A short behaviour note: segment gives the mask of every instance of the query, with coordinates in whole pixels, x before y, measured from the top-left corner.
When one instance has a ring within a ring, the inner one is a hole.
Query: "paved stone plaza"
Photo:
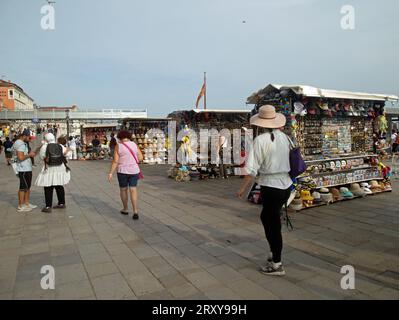
[[[67,187],[67,209],[49,214],[41,213],[39,208],[29,213],[18,213],[16,209],[17,199],[16,192],[18,183],[10,168],[6,167],[2,153],[0,168],[0,299],[399,299],[399,183],[395,183],[393,192],[304,211],[292,215],[295,231],[288,231],[284,225],[284,245],[283,258],[287,275],[281,278],[262,275],[257,268],[265,260],[267,247],[259,217],[260,207],[237,199],[234,195],[240,183],[239,178],[181,183],[177,183],[166,177],[167,166],[143,166],[145,180],[140,183],[140,221],[119,214],[120,207],[119,192],[116,179],[111,185],[105,180],[109,162],[102,161],[72,162],[72,181]],[[354,266],[356,271],[356,290],[342,290],[340,268],[348,264]],[[52,265],[55,269],[55,290],[43,290],[40,285],[42,265]],[[34,187],[32,191],[32,203],[42,206],[44,199],[42,188]],[[34,170],[34,177],[38,175],[39,167]]]

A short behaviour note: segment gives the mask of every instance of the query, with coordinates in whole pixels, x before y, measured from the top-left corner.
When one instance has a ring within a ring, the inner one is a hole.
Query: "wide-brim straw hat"
[[[274,129],[284,127],[286,123],[286,118],[283,114],[279,113],[277,113],[274,106],[269,105],[265,105],[259,108],[259,113],[255,115],[250,118],[250,124],[253,125],[266,128]]]

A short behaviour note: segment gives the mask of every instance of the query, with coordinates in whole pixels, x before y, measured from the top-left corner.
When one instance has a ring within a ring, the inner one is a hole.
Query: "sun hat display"
[[[323,187],[322,189],[321,187],[319,191],[321,195],[322,194],[325,193],[323,194],[328,193],[330,192],[328,188]]]
[[[327,188],[327,193],[320,193],[321,199],[324,202],[328,204],[333,202],[334,201],[333,194],[328,191],[328,190]]]
[[[373,192],[371,191],[372,190],[366,187],[362,187],[362,190],[366,193],[364,194],[369,195],[373,194]]]
[[[291,203],[289,207],[296,211],[299,211],[303,208],[303,204],[301,199],[299,198],[295,198]]]
[[[340,191],[340,193],[344,198],[348,199],[352,199],[354,196],[352,192],[350,191],[349,190],[349,189],[345,187],[341,187],[339,191]]]
[[[266,128],[279,128],[283,127],[286,123],[286,118],[283,114],[279,113],[276,113],[275,107],[270,105],[265,105],[259,108],[259,113],[255,115],[250,118],[250,124],[253,125]]]
[[[315,192],[312,193],[312,197],[315,199],[313,200],[315,204],[320,204],[322,202],[321,195],[320,193],[315,191]]]
[[[361,185],[362,188],[370,188],[371,187],[370,184],[369,184],[366,182],[362,182]]]
[[[363,189],[362,189],[358,183],[353,183],[355,184],[351,184],[350,189],[351,192],[356,196],[365,196],[366,194]]]
[[[380,185],[377,181],[374,180],[370,182],[370,189],[375,192],[376,190],[377,192],[382,190],[381,186]]]

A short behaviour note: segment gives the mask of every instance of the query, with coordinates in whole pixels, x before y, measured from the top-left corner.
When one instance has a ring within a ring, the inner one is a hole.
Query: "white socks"
[[[274,263],[273,261],[272,265],[274,269],[278,269],[281,265],[282,267],[282,262]]]

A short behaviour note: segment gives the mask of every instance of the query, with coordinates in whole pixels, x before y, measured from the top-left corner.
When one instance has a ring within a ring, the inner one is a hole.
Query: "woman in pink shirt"
[[[128,189],[129,187],[133,211],[133,219],[136,220],[139,218],[138,211],[138,203],[137,184],[141,174],[140,168],[138,163],[144,159],[140,150],[134,142],[130,141],[131,133],[127,131],[123,130],[118,133],[117,137],[119,141],[115,147],[114,157],[108,177],[109,182],[111,182],[114,171],[117,170],[117,174],[120,190],[120,195],[123,205],[123,209],[119,212],[124,215],[128,215]]]

